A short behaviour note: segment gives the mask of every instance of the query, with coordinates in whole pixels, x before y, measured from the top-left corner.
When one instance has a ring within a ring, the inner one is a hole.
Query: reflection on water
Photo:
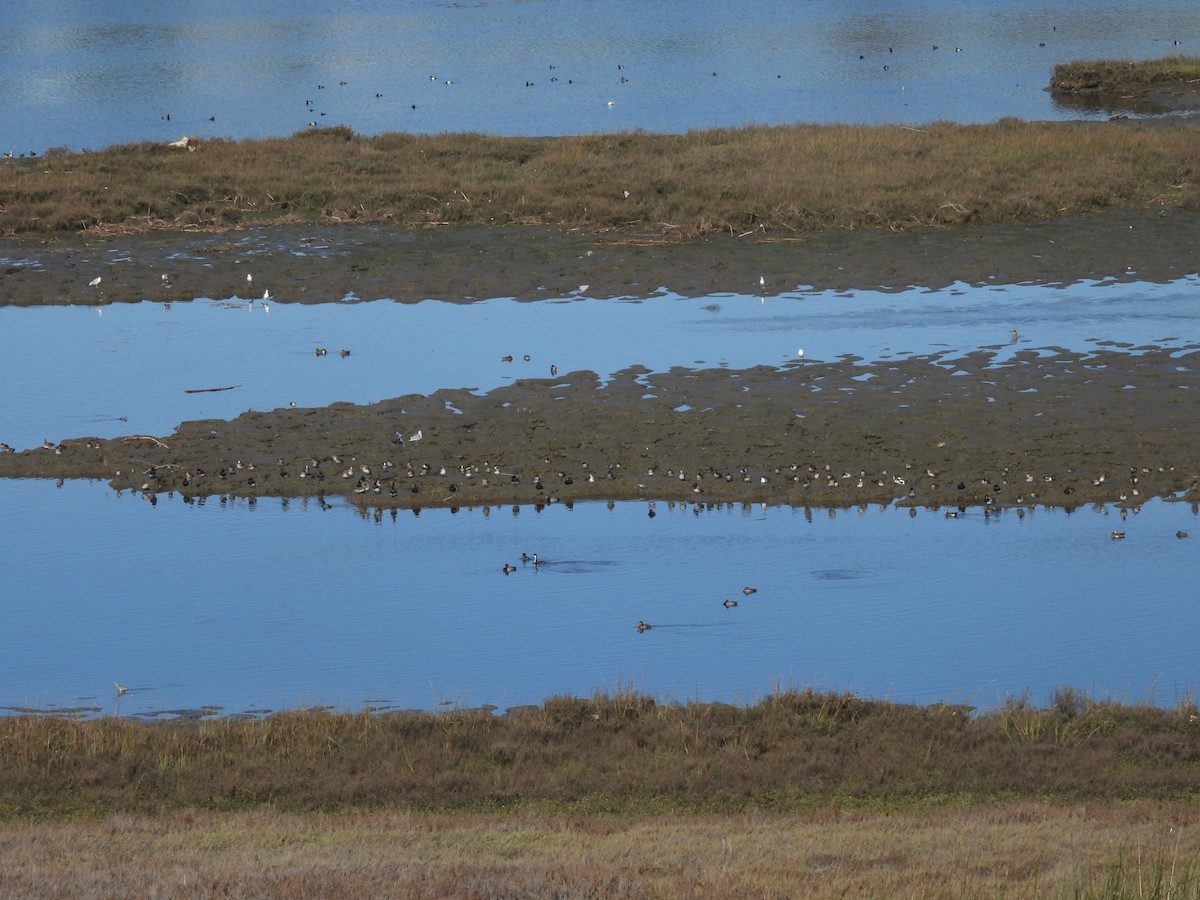
[[[0,308],[0,374],[13,389],[0,398],[0,440],[21,449],[69,437],[113,437],[134,433],[166,435],[182,420],[233,417],[249,409],[322,406],[339,401],[362,403],[449,387],[486,391],[515,380],[586,369],[607,376],[635,364],[649,369],[778,366],[799,360],[833,360],[854,355],[870,362],[905,355],[996,348],[998,362],[1023,349],[1054,347],[1088,352],[1101,344],[1183,346],[1185,337],[1200,333],[1195,277],[1164,284],[1100,282],[1059,287],[1016,285],[880,292],[793,292],[768,296],[727,295],[685,298],[666,292],[637,301],[596,300],[580,296],[531,304],[502,299],[470,304],[436,303],[272,304],[269,312],[240,300],[128,304],[99,307]],[[184,394],[188,390],[233,386],[230,392]],[[331,350],[318,358],[315,347]]]
[[[868,508],[834,511],[749,506],[708,509],[658,502],[654,518],[643,503],[381,513],[291,501],[185,503],[165,496],[155,505],[84,482],[0,481],[0,500],[11,526],[0,549],[7,596],[0,648],[0,707],[139,713],[213,705],[223,713],[318,704],[415,708],[536,703],[556,693],[584,694],[629,684],[665,699],[755,701],[779,683],[923,702],[950,700],[987,707],[1028,687],[1038,698],[1066,683],[1103,696],[1168,703],[1194,686],[1194,638],[1200,619],[1193,593],[1200,571],[1194,538],[1176,538],[1177,529],[1197,531],[1195,506],[1157,501],[1126,517],[1107,509],[968,512],[952,520],[939,511]],[[538,566],[519,558],[539,553]],[[115,697],[114,680],[129,690]]]
[[[343,123],[362,133],[469,131],[504,134],[580,134],[636,129],[676,132],[697,128],[802,122],[908,123],[1080,117],[1081,110],[1057,107],[1045,90],[1054,64],[1082,58],[1144,59],[1197,48],[1200,26],[1191,0],[1065,0],[1054,5],[1032,0],[987,4],[934,0],[904,6],[872,0],[850,4],[825,2],[689,3],[684,17],[674,5],[627,0],[508,0],[471,4],[368,0],[332,3],[213,4],[47,4],[15,0],[5,5],[5,27],[0,32],[0,95],[5,96],[7,149],[42,152],[49,147],[94,148],[134,140],[173,140],[184,134],[241,138],[288,134],[311,127]]]

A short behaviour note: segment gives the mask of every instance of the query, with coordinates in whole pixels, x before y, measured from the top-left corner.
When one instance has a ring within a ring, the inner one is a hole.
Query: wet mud
[[[534,300],[584,294],[596,298],[649,296],[664,287],[683,297],[759,291],[778,292],[800,288],[901,290],[916,286],[936,289],[955,284],[1065,283],[1102,278],[1164,282],[1197,272],[1195,244],[1200,225],[1198,215],[1166,208],[1034,224],[890,232],[718,235],[704,240],[675,241],[659,236],[567,233],[547,228],[445,228],[411,231],[386,225],[286,226],[209,234],[159,233],[85,242],[74,240],[0,240],[0,305],[31,306],[191,300],[197,297],[259,299],[267,290],[275,303],[310,303],[378,300],[469,302],[500,297]]]
[[[1197,405],[1199,346],[1184,335],[1165,335],[1157,346],[1107,345],[1085,354],[1057,348],[1028,349],[997,363],[995,349],[881,360],[797,361],[783,368],[626,370],[603,384],[593,372],[564,372],[548,379],[526,379],[479,396],[464,389],[401,397],[374,404],[247,413],[233,420],[186,421],[170,435],[134,435],[108,440],[83,435],[31,451],[0,453],[0,477],[95,478],[154,498],[166,491],[186,497],[305,497],[323,503],[338,495],[368,507],[460,507],[641,498],[692,503],[759,502],[812,506],[887,503],[958,506],[1082,505],[1099,501],[1134,506],[1156,496],[1200,502],[1200,418]],[[99,244],[5,245],[4,303],[103,303],[202,296],[272,296],[272,302],[314,302],[391,297],[404,300],[561,297],[585,284],[588,296],[641,296],[664,286],[679,294],[750,293],[763,275],[768,289],[937,287],[958,282],[1062,282],[1105,277],[1166,281],[1194,273],[1195,218],[1153,211],[1089,221],[911,234],[822,235],[787,243],[730,238],[686,244],[535,230],[392,232],[382,228],[261,230],[247,233],[124,238]]]
[[[247,413],[234,419],[185,422],[172,435],[67,440],[56,446],[0,455],[0,476],[93,477],[151,496],[167,490],[190,496],[345,498],[372,507],[478,506],[629,499],[840,506],[866,502],[924,505],[1077,505],[1101,501],[1136,506],[1148,498],[1174,496],[1200,502],[1200,417],[1196,417],[1200,343],[1174,348],[1102,349],[1090,354],[1026,351],[994,366],[994,351],[914,357],[866,365],[856,359],[743,370],[625,370],[603,386],[593,372],[569,372],[552,379],[524,380],[480,396],[464,390],[446,390],[371,404]]]

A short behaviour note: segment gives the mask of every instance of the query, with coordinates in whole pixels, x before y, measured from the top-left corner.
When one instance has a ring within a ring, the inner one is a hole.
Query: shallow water
[[[928,0],[910,4],[805,2],[651,4],[632,0],[501,0],[472,4],[372,0],[228,5],[161,4],[140,0],[118,4],[57,4],[9,0],[0,32],[0,94],[6,102],[5,150],[42,152],[49,147],[96,148],[133,140],[174,140],[182,134],[239,138],[285,135],[311,127],[344,124],[361,133],[471,131],[501,134],[575,134],[634,129],[674,132],[697,128],[802,122],[902,123],[1103,117],[1108,111],[1057,106],[1046,90],[1054,64],[1078,59],[1151,58],[1200,47],[1200,21],[1190,0],[1008,1],[1002,4]]]
[[[0,375],[13,389],[0,396],[0,439],[20,449],[72,437],[114,437],[133,433],[166,435],[183,420],[233,417],[249,409],[323,406],[340,400],[362,403],[449,387],[487,391],[516,379],[585,370],[605,376],[637,364],[658,372],[673,368],[780,366],[803,360],[833,360],[850,355],[872,361],[909,354],[960,353],[991,346],[1000,362],[1019,350],[1054,347],[1087,352],[1104,344],[1179,346],[1200,331],[1200,303],[1195,276],[1168,283],[1096,282],[1060,286],[1011,285],[976,287],[960,284],[941,290],[822,292],[799,290],[780,294],[680,297],[665,289],[642,299],[604,300],[576,296],[535,303],[498,299],[468,304],[429,301],[296,304],[201,299],[190,303],[0,309]],[[186,394],[187,390],[229,386],[229,392]],[[325,357],[314,355],[317,345],[329,349]]]
[[[278,501],[185,503],[176,496],[151,504],[86,482],[0,481],[0,504],[17,523],[0,548],[6,580],[6,626],[0,639],[0,707],[143,714],[208,706],[223,714],[320,704],[431,709],[536,703],[551,695],[632,686],[667,700],[712,699],[753,702],[780,684],[920,702],[954,701],[988,707],[1029,688],[1038,699],[1063,684],[1122,700],[1170,703],[1195,685],[1194,635],[1200,623],[1193,587],[1200,575],[1195,540],[1175,538],[1177,528],[1196,530],[1195,506],[1156,501],[1126,518],[1114,510],[970,512],[952,521],[936,511],[869,508],[834,512],[751,506],[699,511],[692,507],[622,503],[534,508],[361,514],[350,506]],[[538,552],[546,565],[520,564],[521,551]],[[118,699],[112,681],[129,687]]]

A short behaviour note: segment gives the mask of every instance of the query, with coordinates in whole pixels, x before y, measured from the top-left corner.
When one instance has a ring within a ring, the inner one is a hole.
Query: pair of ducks
[[[643,633],[654,626],[642,620],[639,620],[636,627],[639,633]],[[730,599],[725,599],[723,605],[726,609],[738,607],[738,601]],[[757,592],[755,588],[747,586],[743,588],[743,594],[747,596],[751,595]]]
[[[535,568],[546,563],[544,560],[539,560],[537,553],[535,553],[531,556],[523,552],[520,557],[521,563],[527,563],[532,562]],[[506,562],[502,568],[503,573],[506,575],[516,571],[517,567]]]
[[[319,357],[327,355],[327,348],[317,347],[315,350],[315,355]],[[339,350],[339,355],[343,358],[350,356],[350,351],[346,349]]]

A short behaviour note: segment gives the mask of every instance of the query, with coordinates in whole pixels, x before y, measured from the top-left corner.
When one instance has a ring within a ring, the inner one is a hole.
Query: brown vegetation
[[[1191,807],[1159,804],[1060,806],[1033,801],[922,812],[881,812],[830,807],[809,813],[652,816],[645,819],[526,810],[511,815],[378,812],[345,815],[187,812],[149,818],[119,814],[96,820],[0,825],[0,895],[16,897],[384,897],[649,897],[664,898],[829,897],[1195,897],[1200,886],[1200,836]]]
[[[372,715],[297,710],[254,721],[227,719],[168,723],[19,716],[0,719],[0,819],[36,819],[114,813],[149,814],[184,810],[326,812],[379,809],[485,812],[534,808],[591,813],[656,815],[675,812],[800,811],[836,805],[897,810],[1028,799],[1082,802],[1146,799],[1186,803],[1200,788],[1200,720],[1190,699],[1171,710],[1098,701],[1072,690],[1059,691],[1047,709],[1015,697],[987,715],[972,717],[967,707],[941,704],[923,707],[808,691],[782,691],[749,708],[716,703],[665,704],[626,690],[588,699],[561,696],[499,717],[482,711]]]
[[[831,229],[890,228],[1043,220],[1101,210],[1162,205],[1200,210],[1200,195],[1194,178],[1199,152],[1193,128],[1119,128],[1103,123],[1033,123],[1005,120],[971,127],[938,122],[922,128],[831,126],[757,127],[666,135],[636,133],[550,138],[492,137],[474,134],[358,136],[341,127],[299,133],[291,138],[254,141],[206,140],[195,154],[149,143],[116,146],[97,153],[52,152],[41,158],[7,161],[0,169],[0,235],[238,227],[289,221],[393,221],[408,228],[452,224],[541,224],[588,231],[654,232],[685,237],[718,231],[766,233],[777,236]]]
[[[1175,85],[1200,82],[1200,58],[1175,55],[1159,59],[1142,61],[1121,60],[1075,61],[1055,66],[1051,82],[1051,89],[1057,91],[1085,91],[1116,95],[1162,85]]]
[[[1196,896],[1200,891],[1200,834],[1188,826],[1200,775],[1200,715],[1189,697],[1170,710],[1100,701],[1072,689],[1060,689],[1043,708],[1019,696],[983,716],[951,703],[920,707],[810,691],[781,691],[749,708],[710,703],[666,704],[627,689],[590,698],[559,697],[497,717],[482,711],[335,714],[313,709],[255,719],[158,722],[25,716],[0,719],[0,896],[45,896],[468,896],[782,897],[787,896]]]

